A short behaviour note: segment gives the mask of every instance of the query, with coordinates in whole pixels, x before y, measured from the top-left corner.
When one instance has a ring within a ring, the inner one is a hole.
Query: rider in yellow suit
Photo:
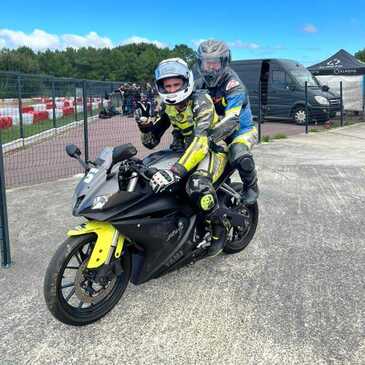
[[[151,180],[151,187],[156,193],[164,190],[171,185],[177,182],[186,176],[195,168],[195,170],[187,180],[186,191],[199,212],[203,213],[211,220],[213,230],[212,243],[209,249],[209,255],[215,255],[222,250],[225,239],[225,230],[220,218],[214,215],[217,207],[217,198],[215,190],[212,184],[223,171],[226,160],[221,155],[209,151],[209,139],[214,127],[214,138],[222,140],[232,133],[238,127],[237,123],[220,123],[212,100],[208,94],[203,91],[197,91],[193,92],[194,84],[193,74],[184,61],[178,58],[173,58],[162,61],[155,70],[155,77],[156,85],[161,101],[161,109],[155,121],[151,116],[150,105],[139,104],[139,108],[136,111],[136,120],[142,133],[142,143],[148,148],[153,148],[159,143],[162,136],[167,129],[172,126],[173,141],[171,148],[183,151],[182,155],[170,169],[160,170],[154,174]]]

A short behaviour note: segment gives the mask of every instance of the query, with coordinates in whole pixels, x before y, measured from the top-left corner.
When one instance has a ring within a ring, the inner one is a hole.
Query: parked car
[[[308,120],[311,122],[324,122],[335,116],[337,112],[341,110],[341,101],[339,95],[329,91],[329,86],[321,85],[318,81],[304,66],[293,60],[283,59],[260,59],[256,60],[248,60],[232,61],[231,66],[237,73],[248,89],[254,118],[258,116],[259,106],[259,90],[261,94],[262,115],[264,119],[293,120],[298,124],[305,124],[306,119],[305,96],[305,81],[307,81],[308,89]]]

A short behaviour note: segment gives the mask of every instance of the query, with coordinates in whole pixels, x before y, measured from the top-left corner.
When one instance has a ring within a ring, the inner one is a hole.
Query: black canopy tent
[[[317,64],[308,67],[308,70],[318,79],[321,84],[328,85],[335,92],[340,93],[340,82],[342,82],[343,92],[343,104],[345,110],[354,111],[363,111],[365,103],[365,64],[346,51],[342,49],[327,59]]]
[[[308,70],[314,75],[352,75],[365,75],[365,64],[346,51],[342,49],[327,59],[317,64],[308,67]]]

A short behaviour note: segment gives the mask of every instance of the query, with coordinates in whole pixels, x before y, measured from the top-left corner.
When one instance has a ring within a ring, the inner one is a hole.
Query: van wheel
[[[304,106],[297,106],[293,111],[292,116],[293,114],[293,119],[297,125],[305,125],[306,121],[306,111]],[[308,122],[310,122],[310,117],[309,115]]]

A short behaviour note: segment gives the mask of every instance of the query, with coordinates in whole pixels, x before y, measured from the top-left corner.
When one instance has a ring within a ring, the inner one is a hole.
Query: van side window
[[[277,87],[285,87],[288,83],[287,79],[286,74],[284,71],[274,70],[272,72],[272,84],[276,86]]]

